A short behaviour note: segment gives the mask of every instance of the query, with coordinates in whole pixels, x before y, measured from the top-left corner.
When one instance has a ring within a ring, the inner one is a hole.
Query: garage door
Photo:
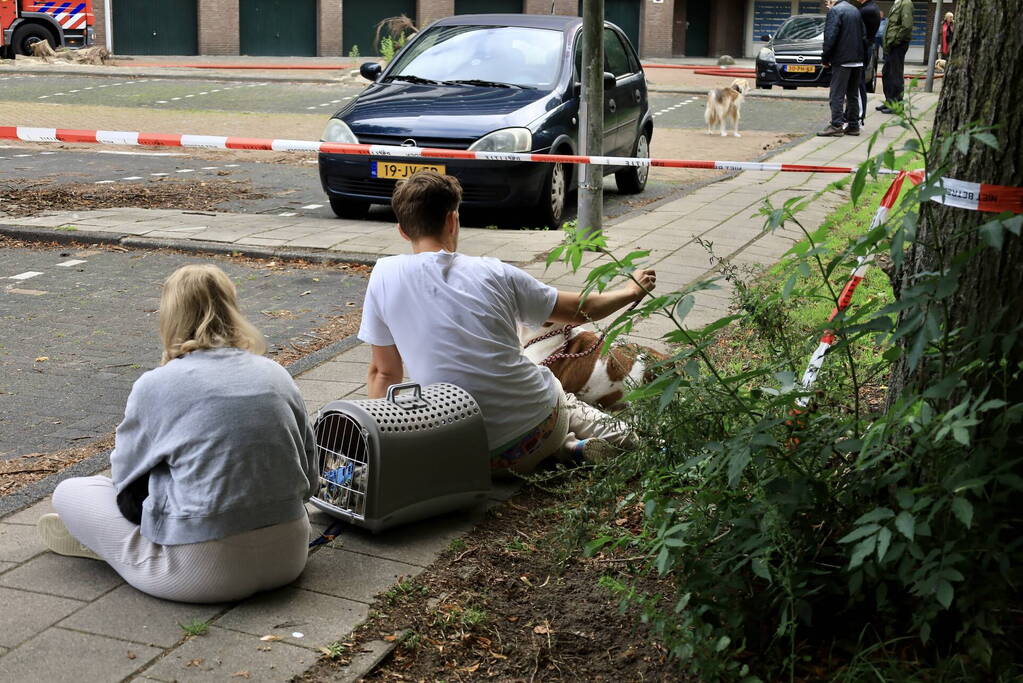
[[[605,0],[604,9],[605,20],[613,23],[622,29],[636,50],[640,53],[640,0]],[[579,0],[578,13],[582,17],[583,9],[583,0]]]
[[[156,2],[149,0],[116,0],[112,3],[113,51],[117,54],[153,55],[198,55],[197,24],[197,0],[163,0]]]
[[[316,0],[239,0],[240,50],[243,55],[312,56],[317,55],[317,40],[316,31],[317,23]]]
[[[377,47],[374,43],[377,24],[383,19],[403,14],[414,22],[415,18],[416,0],[377,0],[367,1],[345,0],[342,9],[342,39],[344,52],[349,53],[353,46],[357,46],[361,55],[377,55]]]
[[[455,0],[454,9],[456,15],[469,14],[485,14],[492,13],[511,14],[523,12],[523,4],[522,0]]]

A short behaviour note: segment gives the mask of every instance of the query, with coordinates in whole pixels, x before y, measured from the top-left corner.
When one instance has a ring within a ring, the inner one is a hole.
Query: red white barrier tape
[[[923,172],[915,172],[900,172],[893,181],[883,197],[871,223],[870,230],[875,229],[884,221],[899,195],[904,182],[907,177],[916,185],[923,181]],[[832,311],[828,319],[829,323],[850,306],[854,292],[863,280],[869,267],[873,261],[873,256],[857,257],[857,264],[837,300],[837,305]],[[801,387],[808,392],[816,380],[826,355],[837,339],[831,330],[827,330],[821,337],[819,345],[813,354],[801,380]],[[809,403],[809,395],[798,398],[797,404],[801,409]]]
[[[1010,187],[968,182],[943,177],[940,185],[944,191],[943,195],[932,197],[933,201],[949,206],[984,212],[1004,212],[1023,213],[1023,188]]]
[[[159,146],[333,153],[334,154],[410,158],[484,160],[489,161],[593,164],[612,166],[647,166],[673,168],[690,168],[735,171],[800,172],[846,174],[856,171],[853,167],[732,161],[710,161],[554,154],[509,153],[413,147],[335,143],[313,141],[268,139],[224,136],[176,135],[134,132],[0,126],[0,138],[33,142],[93,143],[138,146]]]

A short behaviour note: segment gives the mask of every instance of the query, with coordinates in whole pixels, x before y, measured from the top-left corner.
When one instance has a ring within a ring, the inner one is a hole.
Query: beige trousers
[[[257,592],[285,585],[296,579],[304,569],[308,555],[309,521],[306,515],[292,521],[248,531],[221,539],[199,543],[176,545],[158,545],[141,536],[139,527],[123,517],[116,503],[116,493],[112,480],[103,476],[67,479],[59,484],[53,494],[53,505],[67,529],[75,539],[99,555],[128,583],[142,592],[168,600],[197,603],[238,601]]]

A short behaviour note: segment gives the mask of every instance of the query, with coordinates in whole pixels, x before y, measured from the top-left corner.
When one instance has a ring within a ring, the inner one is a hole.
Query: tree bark
[[[933,141],[937,142],[976,123],[997,127],[991,133],[998,139],[1000,150],[973,141],[965,155],[953,146],[949,166],[942,175],[965,181],[1017,187],[1023,186],[1023,0],[961,0],[956,9],[956,31],[935,118]],[[922,208],[917,238],[907,253],[902,272],[901,292],[905,293],[921,273],[939,272],[947,268],[953,258],[980,246],[959,278],[959,287],[948,303],[946,322],[949,329],[963,328],[969,334],[995,333],[1004,337],[1023,320],[1023,239],[1007,232],[1001,250],[985,246],[977,228],[995,215],[927,202]],[[930,379],[922,366],[908,367],[904,360],[895,367],[889,389],[889,403],[895,400],[904,388],[925,389]],[[939,144],[933,144],[928,160],[928,170],[938,168]],[[1019,341],[1008,350],[1009,361],[1023,360]],[[1018,398],[1023,392],[1023,383],[1004,388]],[[1002,355],[1001,347],[991,348],[991,357]]]

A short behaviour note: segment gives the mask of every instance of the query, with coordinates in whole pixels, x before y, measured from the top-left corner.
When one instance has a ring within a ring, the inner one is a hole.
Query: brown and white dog
[[[744,79],[735,79],[729,88],[720,88],[709,91],[705,114],[705,120],[708,126],[707,134],[712,134],[715,127],[720,126],[720,136],[727,136],[726,128],[730,122],[735,137],[741,137],[738,131],[741,105],[749,88],[748,82]]]
[[[623,398],[630,389],[654,378],[651,365],[667,357],[656,350],[635,344],[629,343],[616,346],[602,355],[600,345],[587,355],[576,358],[564,358],[551,362],[548,366],[561,383],[565,393],[574,393],[579,400],[602,409],[613,409],[623,406]],[[560,349],[565,343],[564,324],[546,323],[540,330],[519,326],[519,335],[526,357],[538,364],[556,352],[571,354],[585,352],[600,341],[600,336],[587,326],[577,326],[570,329],[567,347]],[[529,343],[538,337],[554,331],[560,332],[535,343]]]

